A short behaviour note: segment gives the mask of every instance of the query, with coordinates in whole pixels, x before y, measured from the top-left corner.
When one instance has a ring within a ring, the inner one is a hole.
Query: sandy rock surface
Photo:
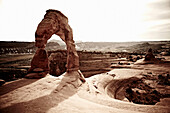
[[[115,69],[109,72],[97,75],[87,78],[85,83],[81,82],[76,73],[72,73],[69,77],[66,73],[59,77],[54,77],[49,75],[44,78],[40,79],[22,79],[7,83],[0,87],[0,112],[4,113],[8,112],[9,113],[45,113],[43,112],[52,113],[67,113],[65,112],[72,113],[129,113],[146,112],[155,113],[153,112],[160,113],[168,113],[170,109],[169,102],[170,104],[170,98],[165,98],[163,99],[155,105],[147,105],[135,104],[131,102],[126,102],[129,100],[118,100],[110,97],[108,88],[109,83],[113,82],[113,80],[117,80],[126,78],[135,77],[141,78],[139,76],[144,70],[128,69]],[[118,83],[117,86],[121,86]]]

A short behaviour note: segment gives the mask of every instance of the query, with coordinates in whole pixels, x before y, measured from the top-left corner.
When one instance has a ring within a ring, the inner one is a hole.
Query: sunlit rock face
[[[31,62],[31,67],[28,71],[28,75],[26,75],[26,78],[41,78],[45,76],[46,76],[46,75],[49,71],[49,67],[48,56],[46,50],[43,48],[38,48]]]
[[[67,70],[65,71],[69,72],[74,71],[78,71],[79,69],[79,57],[76,50],[75,45],[73,38],[73,34],[72,29],[69,25],[68,22],[68,18],[58,10],[54,10],[50,9],[51,10],[47,10],[45,15],[43,19],[38,25],[37,29],[35,33],[35,46],[38,48],[36,53],[32,61],[30,70],[28,71],[30,72],[35,69],[38,68],[44,69],[43,70],[43,72],[47,72],[48,69],[49,71],[49,65],[47,55],[45,49],[48,39],[50,39],[53,34],[55,34],[59,36],[66,44],[67,48],[67,60],[66,58],[67,63],[66,66]],[[59,64],[56,65],[51,67],[57,68],[56,69],[55,74],[59,75],[64,70],[61,70]],[[34,75],[31,75],[31,79],[33,76]],[[45,54],[40,54],[43,53]],[[60,62],[55,62],[58,63]],[[43,61],[44,59],[44,63]],[[54,62],[53,64],[55,64]]]
[[[29,72],[31,72],[35,70],[37,70],[38,67],[40,69],[38,70],[47,71],[49,70],[49,66],[47,53],[45,49],[43,48],[38,48],[31,62],[31,69],[30,67]]]

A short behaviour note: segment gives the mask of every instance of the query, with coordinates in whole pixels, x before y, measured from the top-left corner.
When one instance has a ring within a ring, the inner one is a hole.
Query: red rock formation
[[[5,81],[1,79],[0,80],[0,85],[1,87],[4,83],[5,85]]]
[[[147,53],[145,57],[144,61],[151,61],[155,60],[155,57],[152,52],[152,49],[150,48]]]
[[[75,44],[73,38],[73,33],[71,28],[68,23],[68,18],[63,14],[59,11],[58,10],[54,10],[50,9],[51,10],[47,10],[45,15],[43,19],[39,24],[35,33],[35,46],[39,48],[36,53],[32,61],[31,67],[29,71],[29,72],[36,68],[42,68],[45,72],[47,68],[44,67],[48,64],[46,60],[43,64],[43,60],[42,60],[38,58],[42,56],[39,55],[39,50],[43,49],[45,51],[44,49],[47,43],[48,39],[50,39],[53,34],[55,34],[57,35],[66,43],[67,47],[67,62],[66,69],[67,67],[67,72],[74,71],[78,71],[79,69],[79,57],[75,48]]]
[[[49,65],[47,53],[45,49],[43,48],[38,48],[31,62],[31,67],[28,71],[29,74],[25,76],[27,77],[25,78],[41,78],[45,76],[46,76],[46,75],[49,71]]]
[[[66,73],[66,65],[65,67],[67,60],[66,62],[67,56],[68,55],[61,53],[63,52],[57,52],[59,53],[54,53],[50,54],[49,58],[50,66],[50,72],[49,72],[51,75],[58,76],[64,73],[65,71]]]
[[[45,49],[43,48],[38,48],[31,62],[31,67],[28,72],[31,72],[37,68],[42,69],[42,71],[49,71],[49,66],[47,53]]]
[[[68,18],[59,11],[55,10],[47,10],[46,14],[45,14],[44,18],[39,24],[36,31],[35,36],[36,43],[36,47],[40,48],[44,48],[46,44],[48,39],[50,39],[53,34],[59,35],[61,39],[66,43],[67,47],[67,71],[74,70],[78,70],[79,68],[79,58],[77,52],[75,48],[75,44],[74,43],[72,30],[68,23]]]

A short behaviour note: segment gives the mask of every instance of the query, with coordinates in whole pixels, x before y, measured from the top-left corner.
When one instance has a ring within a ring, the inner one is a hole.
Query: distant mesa
[[[64,41],[53,39],[51,40],[49,40],[48,43],[53,42],[58,43],[60,46],[65,45],[66,45],[64,42]]]
[[[87,42],[75,41],[76,48],[77,50],[88,51],[94,51],[113,52],[126,52],[133,53],[146,54],[147,50],[150,48],[152,48],[153,53],[156,54],[160,54],[164,56],[170,55],[170,42],[166,41],[162,42],[163,41],[142,42],[103,42]],[[0,41],[0,54],[10,54],[29,53],[35,53],[36,48],[34,47],[34,43],[36,42],[25,42],[7,41]],[[64,50],[66,50],[66,44],[61,40],[60,40],[53,39],[48,41],[46,48],[47,51]]]

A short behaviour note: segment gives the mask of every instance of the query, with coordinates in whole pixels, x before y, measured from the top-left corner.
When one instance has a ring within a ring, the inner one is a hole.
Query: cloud
[[[62,1],[54,0],[43,1],[41,0],[28,0],[30,1],[17,0],[13,1],[9,0],[4,0],[0,12],[0,34],[1,40],[17,40],[34,41],[34,35],[36,28],[38,24],[42,19],[47,9],[56,9],[62,11],[69,19],[69,23],[73,30],[74,40],[93,41],[128,41],[145,40],[151,37],[157,39],[161,39],[162,37],[169,38],[168,31],[169,33],[170,13],[170,5],[169,0],[108,0],[88,0],[84,1],[76,0],[60,0]],[[141,38],[137,37],[141,35]]]
[[[145,8],[146,12],[145,10],[143,21],[145,24],[147,26],[145,32],[140,36],[144,39],[153,39],[158,40],[156,39],[165,40],[170,40],[170,33],[169,35],[170,31],[170,1],[168,0],[156,0],[149,2],[147,5],[146,10]]]
[[[156,0],[156,1],[148,3],[147,8],[145,12],[145,15],[143,16],[147,17],[145,19],[146,21],[153,20],[165,19],[169,19],[170,21],[170,1],[168,0]]]

